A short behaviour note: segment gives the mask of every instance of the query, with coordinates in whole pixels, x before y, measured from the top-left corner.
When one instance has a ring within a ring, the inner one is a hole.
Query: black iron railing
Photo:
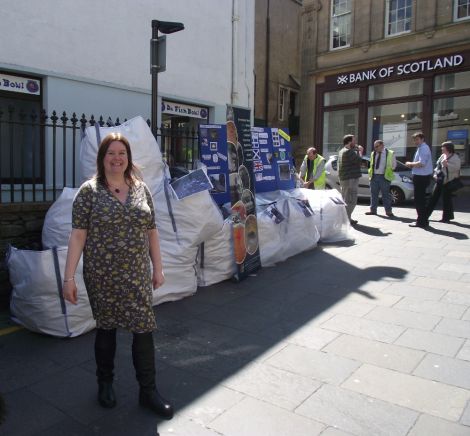
[[[71,117],[64,112],[60,115],[54,110],[50,116],[45,111],[26,113],[11,106],[6,109],[0,108],[0,203],[15,203],[55,201],[63,187],[77,187],[80,183],[79,161],[80,143],[84,129],[97,123],[101,126],[117,126],[121,124],[119,117],[114,121],[110,118],[90,116],[88,120],[84,114],[79,119],[74,112]],[[199,155],[197,130],[171,127],[163,125],[157,129],[157,139],[164,158],[170,166],[182,169],[192,169]],[[146,122],[150,127],[150,120]]]

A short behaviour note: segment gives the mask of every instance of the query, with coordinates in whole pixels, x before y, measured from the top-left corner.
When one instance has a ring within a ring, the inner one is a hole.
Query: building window
[[[392,36],[404,33],[410,32],[411,28],[412,7],[413,1],[411,0],[387,0],[386,5],[387,5],[386,12],[386,36]]]
[[[355,88],[356,89],[345,90],[339,91],[325,92],[324,97],[324,106],[331,106],[343,104],[355,103],[359,101],[359,89]]]
[[[369,86],[368,95],[369,101],[373,101],[378,100],[395,98],[400,97],[404,97],[416,95],[422,95],[423,91],[423,79],[415,79],[411,80],[403,81],[374,85]]]
[[[470,0],[455,0],[454,3],[454,21],[458,21],[468,19],[470,18]]]
[[[359,112],[357,108],[352,108],[350,109],[329,111],[324,113],[323,134],[323,155],[326,159],[331,155],[337,154],[343,145],[343,139],[344,135],[349,134],[357,135],[358,127],[358,118]]]
[[[331,49],[341,48],[350,46],[351,38],[351,0],[333,0],[331,3]]]
[[[279,102],[278,113],[278,117],[280,121],[284,121],[286,118],[286,105],[288,94],[288,89],[283,87],[279,87]]]

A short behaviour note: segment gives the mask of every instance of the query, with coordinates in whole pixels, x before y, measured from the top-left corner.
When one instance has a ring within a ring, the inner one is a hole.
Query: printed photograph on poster
[[[275,204],[272,204],[266,208],[264,212],[267,216],[273,220],[275,224],[280,224],[283,220],[284,222],[285,218],[282,213],[278,210]]]
[[[238,156],[235,144],[231,142],[227,142],[228,167],[230,173],[231,172],[232,173],[238,171],[239,164],[238,161]]]
[[[233,203],[235,203],[241,199],[241,194],[243,190],[238,172],[233,172],[235,173],[230,173],[229,177],[230,191],[232,202]]]
[[[213,186],[213,189],[209,192],[214,193],[223,193],[227,192],[226,185],[226,177],[224,173],[221,173],[217,174],[212,174],[208,177]]]
[[[247,214],[246,207],[243,201],[237,201],[231,208],[232,212],[240,222],[245,222]]]
[[[257,220],[255,215],[248,215],[246,219],[245,226],[245,241],[246,249],[248,254],[253,255],[257,251],[259,243],[258,239],[258,235]]]
[[[251,189],[250,184],[250,177],[247,168],[243,165],[241,165],[238,170],[238,171],[240,178],[241,183],[244,189]]]
[[[406,156],[407,127],[407,123],[395,123],[393,124],[383,124],[383,140],[386,148],[390,149],[394,151],[396,156]]]
[[[290,180],[291,176],[290,167],[288,163],[278,164],[279,172],[279,179],[282,180]]]
[[[237,129],[234,122],[232,121],[227,121],[227,141],[232,142],[230,143],[237,144],[238,142],[238,136]]]
[[[241,144],[239,143],[237,143],[236,147],[237,151],[238,165],[242,165],[244,163],[244,159],[243,148]]]
[[[217,142],[210,142],[210,150],[213,151],[217,151]]]
[[[234,222],[233,227],[233,238],[235,261],[238,264],[242,264],[246,257],[247,251],[246,253],[245,230],[245,225],[240,222]]]
[[[244,189],[242,195],[241,200],[245,206],[246,210],[251,212],[255,210],[256,206],[253,194],[250,190],[246,189]]]
[[[197,169],[186,175],[177,179],[169,184],[177,199],[180,200],[191,195],[201,192],[205,190],[209,190],[213,189],[213,185],[206,174],[202,169]]]
[[[314,215],[314,213],[308,201],[309,200],[302,200],[298,199],[297,201],[297,205],[304,215],[306,217],[310,217]]]

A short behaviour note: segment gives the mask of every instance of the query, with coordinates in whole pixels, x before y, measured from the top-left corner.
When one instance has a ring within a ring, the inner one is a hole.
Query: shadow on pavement
[[[355,294],[366,299],[374,299],[373,295],[361,288],[368,282],[403,279],[408,271],[392,267],[371,267],[362,269],[337,258],[320,248],[298,255],[275,267],[261,269],[257,275],[237,284],[228,281],[200,289],[193,297],[157,306],[155,310],[159,329],[155,336],[157,364],[157,384],[162,394],[174,402],[177,412],[216,387],[254,361],[265,358],[284,346],[288,336],[305,326],[334,316],[333,312],[323,313],[347,296]],[[155,436],[157,419],[137,405],[138,389],[132,364],[131,349],[131,334],[119,331],[115,386],[119,406],[110,410],[99,408],[96,398],[95,366],[93,356],[94,332],[72,339],[59,339],[38,335],[24,330],[0,338],[0,385],[8,405],[9,415],[0,435],[12,434],[16,436],[39,435],[125,435],[134,434]],[[340,244],[341,248],[347,249],[348,244]]]

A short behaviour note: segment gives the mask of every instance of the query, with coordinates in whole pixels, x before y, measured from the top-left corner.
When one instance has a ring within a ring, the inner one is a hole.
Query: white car
[[[390,189],[393,205],[397,205],[409,200],[413,199],[414,191],[411,170],[402,163],[397,160],[397,165],[394,171],[394,179],[392,180]],[[330,157],[325,165],[326,177],[326,184],[329,189],[333,188],[340,191],[340,187],[338,171],[338,156],[334,155]],[[370,184],[368,170],[370,163],[370,158],[363,155],[361,166],[361,177],[359,181],[358,198],[370,198]]]

